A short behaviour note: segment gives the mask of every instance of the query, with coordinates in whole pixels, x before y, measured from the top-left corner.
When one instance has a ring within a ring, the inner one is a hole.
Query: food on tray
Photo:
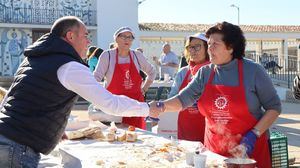
[[[81,138],[98,139],[104,139],[105,137],[102,132],[101,128],[99,127],[88,127],[86,128],[74,131],[70,131],[66,132],[68,139],[77,139]]]
[[[89,128],[85,128],[81,130],[86,138],[97,139],[104,139],[105,137],[102,132],[101,128],[99,127],[87,127]]]
[[[100,166],[105,164],[106,163],[102,160],[98,160],[95,162],[97,163],[95,164]]]
[[[126,134],[126,141],[129,142],[135,142],[137,140],[137,136],[136,132],[131,131],[127,131]]]
[[[66,134],[68,138],[68,139],[72,140],[73,139],[77,139],[85,137],[84,136],[84,134],[79,130],[75,130],[77,131],[72,131],[66,132]]]
[[[135,131],[135,127],[133,126],[129,126],[128,129],[128,131]]]
[[[126,165],[126,162],[122,161],[118,161],[119,164],[122,165]]]
[[[111,122],[110,125],[109,129],[108,127],[109,132],[114,133],[118,132],[117,131],[117,128],[115,124],[115,122]]]
[[[116,137],[115,133],[109,132],[108,132],[106,136],[106,138],[108,142],[112,142],[115,141],[115,135]]]
[[[117,141],[125,141],[126,139],[126,132],[122,132],[121,134],[117,135]]]
[[[120,141],[120,142],[124,141],[131,142],[136,142],[137,140],[137,133],[135,132],[135,128],[134,126],[130,126],[128,127],[128,131],[119,130],[118,134],[117,132],[117,128],[114,122],[112,122],[110,127],[108,128],[108,132],[104,135],[100,127],[89,127],[82,129],[74,131],[68,131],[66,132],[68,139],[72,140],[75,139],[87,138],[92,139],[102,140],[110,142],[116,141]]]

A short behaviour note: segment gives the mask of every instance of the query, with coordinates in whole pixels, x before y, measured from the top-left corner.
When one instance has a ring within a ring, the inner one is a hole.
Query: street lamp
[[[240,23],[240,14],[239,7],[233,4],[229,6],[232,7],[233,7],[237,9],[238,13],[238,26]]]
[[[138,5],[142,4],[144,1],[147,1],[145,0],[140,0],[142,1],[138,1]]]

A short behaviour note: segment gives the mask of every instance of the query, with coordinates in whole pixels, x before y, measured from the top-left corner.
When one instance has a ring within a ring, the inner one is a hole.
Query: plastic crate
[[[171,87],[159,87],[158,92],[158,100],[164,100],[168,98],[169,93],[171,89]]]
[[[272,131],[270,136],[271,148],[272,158],[271,156],[272,162],[272,168],[287,168],[289,167],[288,156],[288,148],[287,137],[283,134],[280,132],[276,131]]]
[[[150,87],[146,93],[145,94],[145,101],[148,102],[157,100],[158,96],[158,87]]]

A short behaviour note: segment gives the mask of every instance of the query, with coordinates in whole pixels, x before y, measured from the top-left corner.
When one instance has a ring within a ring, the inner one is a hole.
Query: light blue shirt
[[[90,71],[93,72],[94,71],[96,66],[98,62],[98,59],[94,56],[92,56],[92,58],[91,56],[89,60],[88,58],[88,63]]]
[[[178,56],[173,52],[171,50],[169,53],[165,54],[162,55],[160,61],[161,64],[168,63],[172,63],[179,64]],[[172,67],[168,66],[162,66],[164,65],[160,66],[160,71],[159,69],[160,74],[160,78],[163,78],[164,76],[164,74],[169,74],[170,77],[174,78],[176,73],[177,68]]]

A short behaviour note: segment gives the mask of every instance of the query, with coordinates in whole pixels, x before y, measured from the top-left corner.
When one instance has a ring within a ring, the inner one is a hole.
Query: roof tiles
[[[163,23],[140,23],[139,26],[140,30],[145,31],[164,31],[185,32],[204,32],[210,27],[214,25],[212,24],[183,24]],[[241,29],[245,32],[289,32],[291,33],[296,32],[300,32],[300,25],[240,25]]]

